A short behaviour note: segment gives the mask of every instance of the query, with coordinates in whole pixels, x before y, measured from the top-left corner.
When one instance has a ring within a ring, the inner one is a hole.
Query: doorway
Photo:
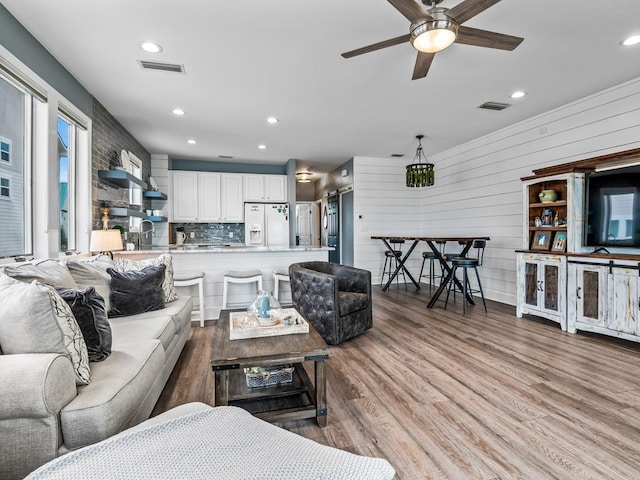
[[[323,214],[326,216],[327,238],[327,246],[335,248],[334,250],[329,252],[329,261],[333,263],[340,263],[340,245],[339,238],[340,240],[339,223],[339,199],[337,195],[333,195],[328,198],[327,203],[327,211]]]

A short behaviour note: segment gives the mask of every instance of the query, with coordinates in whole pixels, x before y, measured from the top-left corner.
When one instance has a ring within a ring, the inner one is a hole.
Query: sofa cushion
[[[171,302],[177,299],[178,297],[174,284],[174,271],[171,253],[164,253],[155,258],[144,259],[137,261],[125,258],[119,258],[115,260],[116,269],[123,272],[140,270],[148,266],[154,266],[165,265],[165,275],[162,287],[165,297],[165,302]]]
[[[80,329],[69,306],[58,294],[54,287],[36,282],[25,283],[3,275],[0,279],[0,341],[4,354],[43,353],[58,353],[66,355],[71,361],[78,385],[88,384],[90,380],[90,373],[87,349]]]
[[[62,409],[60,416],[62,432],[65,446],[70,449],[76,449],[107,438],[121,431],[129,422],[138,408],[141,400],[151,388],[164,366],[165,356],[161,343],[157,340],[131,339],[129,343],[114,342],[111,355],[103,362],[91,364],[92,370],[92,383],[80,389],[78,396]]]
[[[134,315],[139,313],[158,310],[165,307],[165,297],[162,287],[166,268],[163,264],[158,266],[149,266],[137,271],[120,272],[112,268],[106,270],[111,277],[111,309],[108,315],[113,317],[120,316]]]
[[[105,307],[108,313],[111,309],[110,302],[110,284],[111,278],[106,269],[113,267],[114,263],[108,256],[100,255],[79,261],[67,261],[66,265],[77,285],[77,288],[82,289],[90,287],[94,287],[97,293],[101,295],[105,301]]]
[[[176,333],[176,328],[171,316],[167,315],[162,312],[155,311],[132,316],[112,318],[109,320],[113,337],[113,341],[116,345],[130,342],[134,339],[156,339],[161,341],[163,348],[167,351]]]
[[[94,362],[102,361],[110,355],[111,351],[112,336],[110,324],[107,319],[107,314],[104,299],[95,290],[93,286],[83,290],[59,288],[57,290],[61,297],[68,303],[81,330],[88,350],[89,361]]]
[[[368,295],[365,293],[348,292],[338,291],[339,305],[339,312],[340,316],[348,315],[356,312],[360,310],[368,308],[370,300]]]
[[[147,312],[129,316],[123,318],[124,321],[131,320],[137,320],[154,319],[160,314],[170,317],[174,323],[176,332],[180,332],[186,328],[190,328],[191,322],[191,314],[193,307],[193,302],[191,296],[180,296],[177,300],[164,305],[166,306],[161,312],[157,311]],[[110,319],[112,326],[116,324],[116,318],[112,318]],[[158,338],[157,336],[149,337],[149,336],[145,338]]]
[[[52,259],[42,259],[16,266],[8,266],[4,267],[5,274],[15,279],[25,282],[30,283],[34,280],[57,287],[72,288],[77,288],[76,283],[66,266],[60,262]]]

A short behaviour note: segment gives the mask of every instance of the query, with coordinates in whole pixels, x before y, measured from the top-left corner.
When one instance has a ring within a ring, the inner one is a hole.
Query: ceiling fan
[[[444,0],[422,0],[423,4],[431,6],[426,10],[413,0],[387,0],[411,22],[410,33],[341,54],[345,58],[349,58],[399,44],[409,41],[418,52],[412,79],[418,79],[426,76],[436,53],[455,43],[513,51],[524,39],[522,38],[464,26],[462,24],[500,1],[501,0],[465,0],[450,9],[436,6]]]

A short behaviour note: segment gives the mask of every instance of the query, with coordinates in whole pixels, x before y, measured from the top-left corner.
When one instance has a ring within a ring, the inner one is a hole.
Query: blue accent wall
[[[287,164],[279,165],[257,164],[247,163],[194,160],[182,159],[169,159],[169,170],[194,171],[205,171],[210,172],[233,173],[260,174],[287,175]]]
[[[52,86],[76,107],[88,116],[92,117],[92,96],[21,24],[20,24],[4,6],[0,3],[0,44],[43,79]]]

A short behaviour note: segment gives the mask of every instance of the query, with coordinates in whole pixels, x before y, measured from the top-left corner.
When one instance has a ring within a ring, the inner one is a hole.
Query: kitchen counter
[[[129,255],[158,254],[164,252],[168,252],[172,254],[199,253],[244,253],[267,252],[293,252],[316,251],[331,251],[334,247],[302,247],[298,246],[290,247],[270,247],[262,246],[232,245],[191,245],[187,244],[182,246],[171,245],[165,246],[146,246],[138,250],[114,252],[118,255]]]

